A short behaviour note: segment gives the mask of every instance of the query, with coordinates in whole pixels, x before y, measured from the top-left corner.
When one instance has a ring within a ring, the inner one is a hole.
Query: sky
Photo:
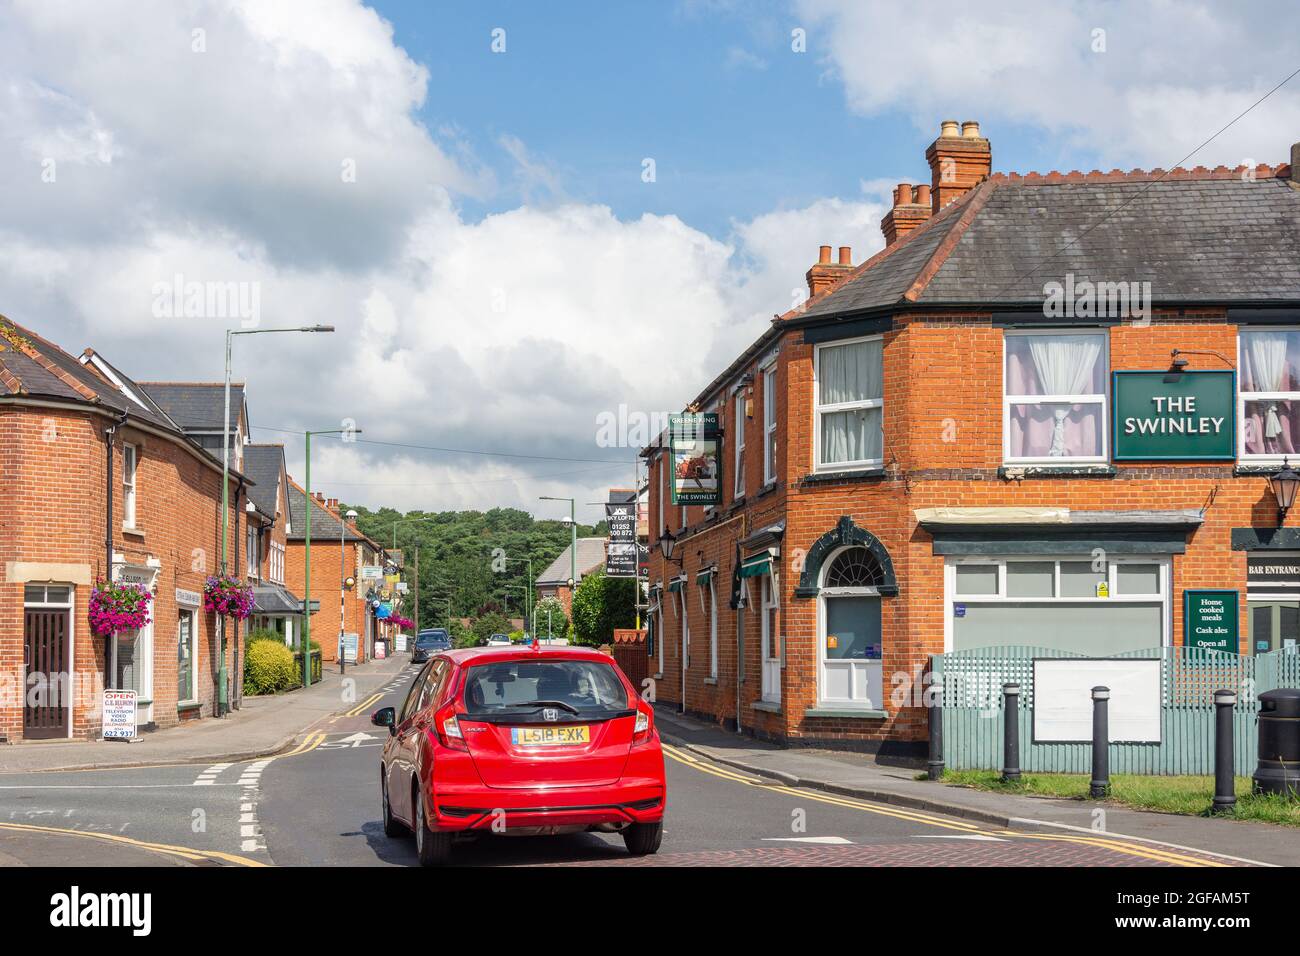
[[[822,244],[853,246],[855,263],[882,247],[879,225],[895,183],[929,181],[924,152],[944,119],[979,120],[998,172],[1285,162],[1300,133],[1300,76],[1257,103],[1300,66],[1300,42],[1283,3],[1093,2],[890,3],[867,0],[681,0],[656,4],[314,0],[0,0],[0,313],[75,352],[91,345],[136,380],[220,381],[224,330],[334,324],[335,333],[237,336],[233,375],[247,384],[254,440],[284,442],[292,473],[302,475],[304,429],[361,428],[358,440],[313,442],[313,485],[352,504],[433,510],[508,506],[555,518],[568,507],[538,496],[572,496],[588,521],[609,487],[630,485],[648,417],[681,409],[778,314],[807,295],[803,275]]]

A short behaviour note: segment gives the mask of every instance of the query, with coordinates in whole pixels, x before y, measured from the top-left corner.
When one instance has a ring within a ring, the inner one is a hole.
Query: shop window
[[[1106,384],[1108,372],[1107,333],[1103,330],[1084,332],[1007,332],[1005,339],[1004,402],[1004,454],[1006,461],[1032,463],[1095,462],[1106,461]]]
[[[1241,330],[1239,339],[1240,395],[1239,402],[1241,458],[1271,459],[1296,454],[1300,444],[1300,330],[1270,329],[1266,330]]]
[[[1028,646],[1055,649],[1097,656],[1158,649],[1168,643],[1169,598],[1168,567],[1166,559],[1147,557],[1094,562],[1086,560],[1027,558],[956,560],[951,564],[948,606],[949,648],[958,651],[994,646]]]
[[[883,339],[875,337],[819,346],[815,355],[815,468],[822,470],[880,466],[883,462]]]

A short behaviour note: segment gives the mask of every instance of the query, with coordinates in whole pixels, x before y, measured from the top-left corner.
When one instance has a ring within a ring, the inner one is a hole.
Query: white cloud
[[[597,447],[597,415],[623,404],[648,412],[678,409],[790,302],[821,241],[865,247],[878,239],[879,203],[824,200],[733,225],[731,237],[712,237],[669,214],[620,219],[608,207],[565,200],[556,176],[509,133],[497,141],[517,163],[513,188],[548,200],[468,220],[456,198],[493,186],[452,130],[434,135],[414,118],[423,98],[455,94],[428,88],[428,73],[395,45],[389,25],[352,0],[298,6],[214,1],[189,5],[132,2],[66,9],[22,2],[0,13],[0,171],[11,185],[12,213],[0,221],[0,310],[75,351],[90,343],[138,379],[217,380],[221,373],[221,332],[238,317],[158,318],[151,307],[155,285],[173,280],[258,283],[262,328],[333,323],[334,335],[285,334],[239,338],[234,355],[235,377],[247,381],[255,440],[286,442],[290,462],[301,476],[301,431],[357,422],[366,441],[518,451],[562,458],[616,460],[623,464],[448,456],[393,445],[320,443],[312,461],[314,486],[350,501],[408,507],[535,506],[538,493],[574,495],[585,504],[632,480],[634,449]],[[58,159],[56,182],[40,182],[40,161]],[[344,158],[356,159],[356,182],[339,177]],[[206,53],[191,52],[195,29],[203,29]]]
[[[927,135],[935,135],[940,118],[981,120],[988,127],[1017,124],[1056,137],[1062,164],[1078,165],[1081,155],[1123,166],[1172,166],[1299,66],[1294,32],[1276,27],[1290,20],[1289,4],[1253,5],[1247,17],[1239,7],[1181,0],[1126,5],[1102,0],[1052,4],[1028,0],[979,5],[923,0],[904,5],[878,0],[795,0],[796,12],[810,23],[810,51],[822,53],[843,85],[850,108],[867,115],[900,110]],[[1300,81],[1297,77],[1190,160],[1191,165],[1239,164],[1247,158],[1274,163],[1288,161],[1290,144],[1300,137]],[[1104,53],[1093,49],[1104,38]]]

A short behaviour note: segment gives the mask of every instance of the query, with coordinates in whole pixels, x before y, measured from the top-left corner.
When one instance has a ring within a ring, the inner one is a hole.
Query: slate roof
[[[277,491],[285,466],[284,450],[282,444],[249,444],[244,446],[244,474],[255,483],[248,489],[248,497],[262,514],[274,520],[278,509]]]
[[[219,431],[223,429],[222,416],[224,405],[224,382],[207,383],[145,382],[140,383],[158,405],[183,429],[190,431]],[[231,383],[230,430],[236,430],[245,399],[243,383]]]
[[[577,540],[577,569],[579,581],[584,577],[603,565],[605,560],[605,537],[582,537]],[[536,585],[557,584],[567,584],[570,574],[571,564],[570,555],[572,548],[568,545],[561,553],[537,578]]]
[[[267,582],[253,586],[254,598],[254,613],[275,616],[282,616],[302,613],[302,600],[282,585]]]
[[[1072,273],[1075,281],[1150,282],[1154,304],[1293,304],[1300,301],[1300,193],[1285,177],[1290,167],[1260,167],[1254,179],[1222,167],[1215,170],[1173,170],[1161,181],[1160,171],[1104,174],[994,175],[854,271],[853,275],[790,319],[826,317],[899,306],[1022,306],[1043,303],[1044,283]]]
[[[92,350],[87,349],[80,360],[29,329],[0,316],[0,396],[25,396],[86,403],[126,413],[129,418],[180,435],[180,430],[172,419],[156,405],[139,385]],[[101,361],[135,398],[131,397],[91,364],[93,358]]]
[[[290,479],[288,493],[292,531],[287,534],[287,540],[297,541],[305,540],[306,506],[307,499],[305,490]],[[312,533],[313,541],[320,539],[339,541],[342,522],[330,509],[316,501],[312,501]],[[349,525],[344,533],[344,540],[352,542],[366,541],[378,548],[376,543]]]

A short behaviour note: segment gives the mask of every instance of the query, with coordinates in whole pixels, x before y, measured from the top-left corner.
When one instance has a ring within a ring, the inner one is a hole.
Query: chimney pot
[[[911,184],[901,183],[896,186],[894,200],[894,205],[904,205],[910,203],[912,192]]]
[[[929,184],[920,184],[915,187],[913,195],[913,203],[928,206],[931,204],[931,188]]]
[[[944,133],[929,146],[925,154],[931,171],[930,199],[932,214],[937,212],[975,187],[991,174],[991,144],[980,135],[979,124],[973,120],[962,123],[963,133],[958,135],[956,121],[943,121]]]
[[[1292,183],[1300,183],[1300,142],[1292,144],[1290,158],[1290,178]]]
[[[980,129],[978,121],[966,121],[962,123],[962,136],[965,138],[979,138],[980,134]]]
[[[831,255],[832,247],[829,245],[823,245],[819,247],[819,264],[829,264],[831,261]]]
[[[941,123],[941,128],[940,137],[959,137],[959,130],[958,121],[954,120],[943,120]]]
[[[839,264],[843,266],[849,266],[852,264],[851,253],[851,247],[847,246],[841,246],[838,251],[839,253]]]

